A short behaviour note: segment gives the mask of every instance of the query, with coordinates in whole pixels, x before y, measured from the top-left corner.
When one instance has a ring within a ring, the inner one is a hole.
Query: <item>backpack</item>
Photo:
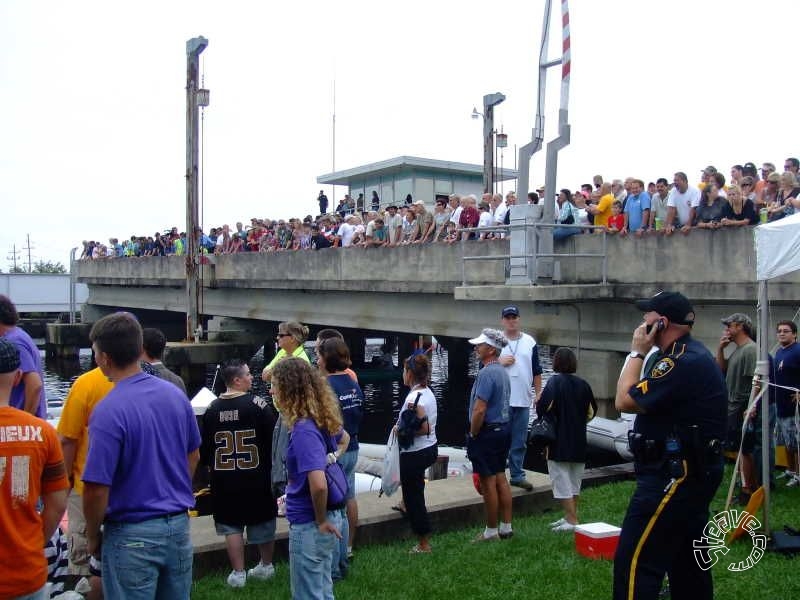
[[[397,431],[397,438],[400,449],[406,450],[413,445],[416,433],[427,419],[427,416],[421,418],[417,416],[416,409],[422,392],[418,392],[412,407],[406,410],[401,413]]]

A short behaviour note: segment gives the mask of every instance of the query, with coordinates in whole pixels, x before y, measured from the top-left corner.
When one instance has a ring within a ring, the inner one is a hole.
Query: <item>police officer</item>
[[[629,361],[624,366],[618,382],[615,406],[620,411],[638,413],[628,441],[634,454],[637,484],[624,520],[614,565],[614,599],[657,599],[666,573],[669,577],[672,598],[712,599],[714,593],[711,572],[700,568],[693,553],[693,540],[699,540],[709,517],[709,504],[721,481],[723,465],[720,440],[725,436],[727,396],[725,382],[710,352],[690,335],[695,316],[690,301],[680,293],[660,292],[651,298],[635,302],[644,313],[644,322],[634,330]],[[644,357],[654,345],[661,350],[653,366],[640,378]]]

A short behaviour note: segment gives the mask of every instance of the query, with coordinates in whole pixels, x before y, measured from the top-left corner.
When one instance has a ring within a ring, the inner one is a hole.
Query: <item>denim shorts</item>
[[[344,453],[338,460],[343,469],[347,479],[348,487],[347,500],[352,499],[355,495],[355,472],[358,459],[358,450],[352,450]]]
[[[245,526],[229,525],[215,521],[215,528],[217,535],[226,536],[230,535],[243,534],[246,527],[247,537],[247,542],[253,544],[263,544],[275,540],[276,524],[276,520],[273,519],[266,522]]]

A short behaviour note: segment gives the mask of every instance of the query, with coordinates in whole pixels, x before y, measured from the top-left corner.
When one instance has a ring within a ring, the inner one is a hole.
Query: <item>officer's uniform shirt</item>
[[[670,349],[660,354],[644,378],[629,390],[629,394],[644,411],[635,418],[634,432],[641,434],[644,439],[663,440],[672,433],[685,434],[689,425],[699,426],[701,440],[724,439],[726,426],[727,394],[726,385],[720,369],[707,349],[699,342],[687,334],[674,342]]]

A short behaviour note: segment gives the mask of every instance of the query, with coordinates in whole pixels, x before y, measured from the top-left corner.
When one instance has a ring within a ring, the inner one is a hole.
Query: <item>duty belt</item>
[[[635,461],[643,465],[658,465],[664,462],[667,457],[665,440],[659,439],[648,439],[638,432],[628,431],[628,448],[634,456]],[[700,469],[720,458],[722,454],[722,441],[716,438],[705,441],[701,441],[693,444],[684,444],[680,455],[692,466]]]

